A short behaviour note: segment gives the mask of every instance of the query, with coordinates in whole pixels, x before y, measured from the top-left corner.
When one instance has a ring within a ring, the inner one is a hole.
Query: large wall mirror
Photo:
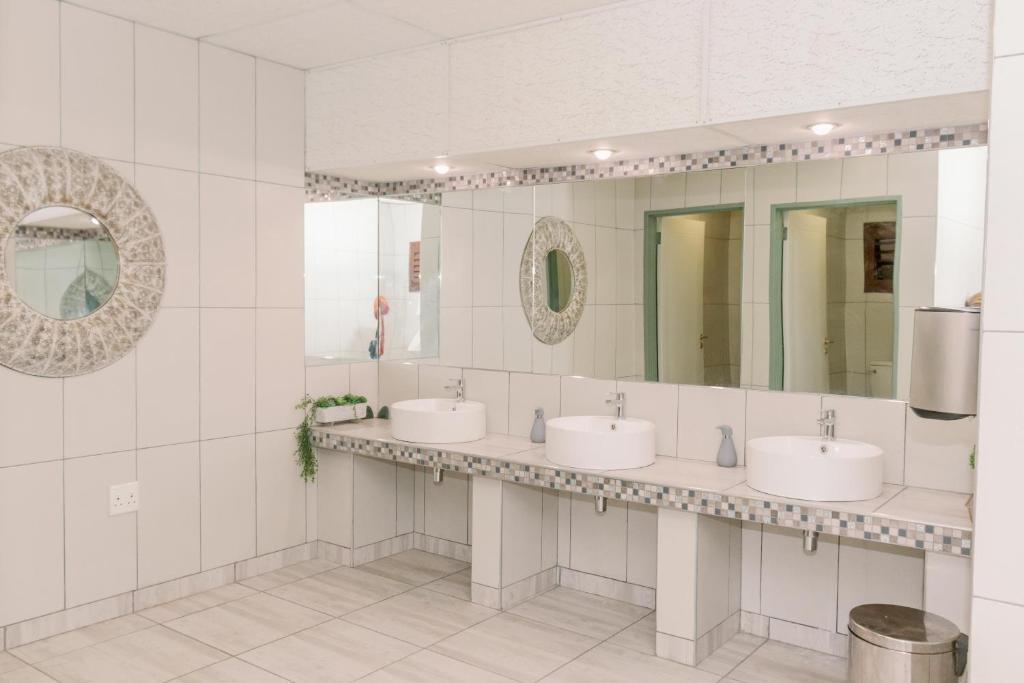
[[[375,198],[313,205],[307,214],[307,317],[327,309],[321,320],[307,320],[307,348],[311,359],[407,360],[453,367],[906,399],[916,306],[959,306],[980,290],[987,147],[979,146],[623,178],[451,192],[414,201]],[[321,249],[309,216],[334,212],[334,229],[349,232]],[[371,353],[382,327],[374,298],[383,294],[391,306],[382,353]],[[420,294],[410,292],[412,243],[418,241]],[[366,223],[363,232],[337,212],[344,203]]]
[[[90,156],[61,148],[21,147],[0,155],[0,364],[25,373],[51,377],[79,375],[103,368],[127,354],[144,334],[158,310],[163,290],[165,262],[162,241],[155,217],[134,188],[110,166]]]

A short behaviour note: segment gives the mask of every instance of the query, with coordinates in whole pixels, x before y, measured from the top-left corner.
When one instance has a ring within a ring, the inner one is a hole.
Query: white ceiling
[[[303,69],[333,64],[551,18],[610,4],[619,0],[145,0],[69,0],[75,4]]]
[[[817,121],[829,121],[841,124],[829,137],[855,137],[863,134],[979,123],[988,120],[988,91],[934,97],[744,121],[740,121],[645,134],[621,136],[467,155],[450,155],[451,174],[472,174],[494,170],[595,163],[590,150],[602,147],[617,150],[613,160],[628,160],[656,156],[734,148],[748,145],[806,141],[815,137],[805,127]],[[430,168],[434,159],[425,158],[408,162],[330,169],[314,169],[342,176],[377,182],[382,181],[433,177]]]

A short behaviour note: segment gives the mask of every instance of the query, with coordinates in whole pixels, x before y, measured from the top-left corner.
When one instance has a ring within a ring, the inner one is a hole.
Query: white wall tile
[[[256,183],[256,243],[256,305],[260,307],[302,307],[304,300],[304,239],[303,230],[305,193],[303,189],[262,183]]]
[[[452,207],[466,209],[473,209],[473,197],[471,191],[450,191],[442,193],[442,207]]]
[[[851,439],[871,443],[880,447],[884,453],[884,482],[902,484],[904,480],[904,449],[907,414],[906,404],[899,401],[825,395],[822,399],[822,409],[836,409],[836,437],[843,439]]]
[[[837,604],[838,548],[837,537],[820,535],[818,549],[815,553],[804,553],[802,546],[802,533],[796,530],[765,526],[763,530],[761,589],[762,614],[821,629],[833,630],[836,624]]]
[[[647,419],[656,425],[656,453],[660,455],[668,455],[672,456],[676,455],[678,408],[678,385],[671,384],[618,381],[616,390],[625,394],[625,413],[627,417]]]
[[[462,543],[469,543],[469,522],[468,518],[469,494],[469,476],[448,471],[439,485],[427,480],[424,487],[424,532],[428,535]]]
[[[617,227],[616,200],[616,181],[612,180],[593,181],[594,191],[594,223],[599,226],[610,227]]]
[[[167,266],[165,288],[161,302],[161,306],[199,306],[199,177],[193,173],[138,164],[135,168],[135,186],[154,213],[160,228]]]
[[[560,218],[568,222],[572,222],[574,212],[573,183],[560,183],[534,187],[534,213],[536,217],[553,216]]]
[[[482,477],[471,477],[471,492],[472,517],[475,521],[470,530],[474,559],[471,566],[471,582],[497,588],[501,587],[502,539],[501,533],[502,523],[502,492],[505,486],[512,486],[504,481]]]
[[[255,429],[255,346],[255,311],[251,309],[202,309],[200,315],[200,429],[202,440],[249,433]]]
[[[135,71],[134,76],[135,98],[135,158],[137,162],[194,171],[198,169],[199,125],[198,43],[193,40],[138,24],[134,24]]]
[[[400,535],[413,532],[416,526],[415,522],[416,510],[419,506],[416,500],[416,479],[421,476],[418,467],[399,463],[396,467],[396,534]]]
[[[722,171],[713,170],[691,173],[687,175],[685,199],[685,207],[693,207],[712,206],[722,203]]]
[[[796,202],[796,173],[797,163],[783,163],[758,166],[753,171],[754,204],[753,213],[749,220],[755,225],[768,225],[771,221],[771,207],[776,204]]]
[[[534,187],[507,187],[501,188],[502,200],[502,209],[505,214],[524,214],[532,217],[534,210]]]
[[[651,198],[650,210],[662,210],[680,208],[685,206],[687,174],[668,174],[664,175],[656,175],[650,178]]]
[[[256,309],[256,366],[255,370],[256,410],[256,431],[267,431],[294,427],[301,418],[301,413],[294,408],[305,393],[304,345],[304,322],[302,309]]]
[[[353,539],[354,546],[358,547],[394,537],[397,531],[397,471],[395,463],[368,458],[356,457],[353,461],[354,484],[352,489]]]
[[[948,421],[932,420],[919,417],[913,410],[907,410],[905,484],[912,486],[964,492],[973,492],[973,477],[969,465],[969,455],[977,442],[978,426],[976,418]]]
[[[615,409],[606,403],[610,394],[616,392],[616,382],[612,380],[602,380],[572,376],[562,376],[561,381],[561,415],[614,415]]]
[[[747,440],[763,436],[786,435],[816,435],[820,432],[816,421],[820,417],[821,397],[817,394],[759,391],[747,391],[746,413],[747,417],[746,436]]]
[[[510,376],[509,397],[509,434],[529,437],[535,420],[534,412],[536,408],[543,408],[545,421],[560,416],[560,377],[556,375],[540,375],[512,372]]]
[[[353,460],[357,457],[350,453],[318,450],[319,466],[317,485],[325,494],[317,496],[317,522],[319,539],[346,547],[352,547],[353,519],[353,508],[351,494],[353,490]],[[329,492],[337,492],[337,495],[329,495]]]
[[[770,306],[766,303],[754,303],[753,308],[751,337],[751,351],[752,359],[750,363],[751,383],[754,387],[767,388],[770,382]],[[741,365],[741,373],[744,366]]]
[[[843,173],[843,159],[828,159],[830,160],[811,161],[795,164],[797,171],[796,201],[803,202],[833,200],[840,196]]]
[[[0,4],[4,19],[0,24],[0,140],[27,145],[58,145],[60,141],[60,5],[55,0],[3,0]],[[27,54],[33,55],[32,59],[24,59]]]
[[[473,212],[465,209],[444,207],[442,215],[441,240],[442,247],[441,254],[441,307],[467,307],[473,305]],[[446,329],[442,322],[442,332]]]
[[[503,587],[511,585],[542,571],[543,494],[542,490],[534,487],[504,482],[502,487],[501,542],[501,582]]]
[[[66,606],[73,607],[132,590],[137,587],[136,513],[109,516],[109,486],[137,481],[135,451],[73,459],[65,462],[64,481],[65,492]],[[138,503],[143,504],[143,494],[140,487]]]
[[[924,552],[924,598],[923,609],[948,619],[954,623],[964,633],[970,633],[972,581],[972,558],[936,552]]]
[[[836,632],[847,635],[850,609],[862,604],[877,603],[902,605],[919,609],[923,609],[924,583],[924,553],[918,550],[862,541],[857,539],[839,538],[838,611],[837,615]]]
[[[468,307],[460,308],[440,308],[440,359],[443,364],[453,366],[472,366],[473,356],[473,310]]]
[[[887,155],[888,194],[902,196],[901,214],[904,220],[910,217],[935,216],[937,211],[938,171],[938,151],[930,151]]]
[[[364,362],[350,365],[350,390],[352,393],[365,396],[371,406],[378,406],[379,402],[378,398],[378,366],[377,362]]]
[[[588,287],[593,286],[595,291],[595,302],[599,304],[615,304],[617,300],[617,272],[618,258],[616,252],[617,245],[616,230],[609,228],[597,227],[596,232],[596,265],[592,275],[588,273],[589,280]]]
[[[201,535],[202,569],[206,570],[251,557],[256,554],[256,496],[255,435],[248,435],[204,441],[200,444],[201,468]]]
[[[325,395],[342,395],[350,392],[350,364],[337,364],[335,365],[328,365],[310,366],[305,369],[306,379],[306,393],[315,399]]]
[[[843,199],[867,197],[880,197],[887,194],[887,176],[888,160],[887,156],[863,156],[843,159],[841,195]]]
[[[623,581],[627,580],[627,507],[625,502],[608,499],[606,512],[598,514],[595,509],[593,496],[573,494],[571,520],[571,557],[570,568],[581,571]]]
[[[255,184],[249,181],[204,174],[200,176],[200,300],[202,306],[219,307],[249,307],[255,304],[256,239],[255,216]]]
[[[305,159],[305,73],[300,70],[257,59],[255,69],[255,155],[257,180],[297,187],[302,187],[304,183]]]
[[[690,512],[658,507],[658,575],[663,578],[656,595],[657,605],[656,627],[658,632],[692,640],[696,639],[697,580],[697,563],[694,551],[697,543],[698,525],[698,514]],[[669,576],[671,580],[663,580]]]
[[[521,307],[520,281],[519,277],[520,267],[526,245],[532,233],[533,225],[533,218],[531,214],[512,214],[506,213],[503,217],[502,272],[502,305]]]
[[[624,378],[633,376],[637,374],[637,354],[639,350],[636,343],[637,322],[636,317],[639,307],[631,305],[620,305],[615,307],[615,376]]]
[[[255,438],[256,460],[256,522],[257,540],[256,553],[260,555],[304,543],[306,534],[306,486],[300,475],[300,469],[295,460],[295,443],[294,432],[290,429],[257,434]]]
[[[200,325],[199,308],[165,309],[160,311],[152,326],[137,346],[138,398],[138,445],[142,448],[160,445],[197,441],[199,437]]]
[[[255,60],[251,57],[205,43],[199,43],[200,171],[207,173],[250,179],[255,177]]]
[[[1024,627],[1024,607],[975,597],[972,603],[970,677],[972,681],[1012,681],[1020,676],[1020,662],[1018,652],[1019,642],[1016,636]]]
[[[475,210],[473,214],[472,235],[472,302],[474,307],[487,306],[498,306],[502,304],[503,290],[502,270],[503,266],[503,218],[501,213]],[[443,239],[441,247],[445,248]]]
[[[594,183],[586,182],[573,182],[568,184],[572,192],[573,210],[572,221],[578,223],[592,225],[596,225],[596,210],[595,187]]]
[[[741,527],[741,561],[742,565],[741,588],[741,606],[744,611],[761,614],[761,599],[762,525],[750,522],[743,521]]]
[[[66,4],[61,4],[61,71],[60,76],[61,98],[61,141],[64,146],[104,158],[126,161],[133,161],[133,60],[132,23],[114,17]]]
[[[641,230],[644,226],[635,224],[636,178],[622,178],[614,180],[615,188],[615,202],[616,218],[615,227],[632,230]]]
[[[397,362],[381,361],[378,366],[380,399],[382,405],[390,405],[398,401],[419,398],[419,366],[413,363],[405,362]]]
[[[613,379],[616,375],[616,306],[603,306],[591,306],[595,314],[595,323],[594,376],[603,379]]]
[[[473,312],[473,330],[472,341],[473,367],[492,369],[501,369],[503,365],[503,342],[502,338],[503,324],[503,309],[499,307],[474,307]]]
[[[200,572],[200,468],[199,443],[195,442],[139,450],[137,455],[140,504],[138,515],[138,567],[140,588]]]
[[[0,468],[0,520],[31,519],[32,523],[0,524],[0,547],[17,551],[4,553],[4,561],[0,566],[0,624],[10,624],[64,608],[64,518],[62,492],[63,462],[51,462],[19,467]]]
[[[501,212],[503,208],[503,194],[500,188],[472,190],[472,208],[476,210],[494,212]]]
[[[756,225],[750,230],[744,231],[753,236],[753,302],[766,304],[770,302],[770,277],[771,229],[770,225]]]
[[[58,460],[63,457],[63,381],[59,378],[45,378],[32,376],[0,367],[0,413],[3,417],[3,427],[0,431],[0,467]]]
[[[532,349],[534,342],[533,336],[528,322],[521,306],[506,306],[501,308],[502,314],[502,329],[501,336],[503,348],[502,356],[503,366],[505,370],[529,372],[532,368]]]
[[[656,586],[657,572],[657,507],[629,503],[627,509],[627,582],[653,588]]]
[[[595,332],[596,306],[585,306],[572,336],[573,350],[573,366],[571,374],[586,376],[594,376],[595,372],[596,330]]]
[[[462,368],[436,365],[418,365],[418,398],[455,398],[455,390],[446,388],[454,384],[454,380],[462,378]]]
[[[683,385],[679,387],[678,406],[678,444],[676,455],[681,458],[716,461],[723,434],[716,428],[722,424],[733,428],[733,440],[737,454],[738,466],[744,465],[744,450],[746,439],[746,391],[739,389]]]
[[[753,178],[753,170],[746,168],[735,168],[722,170],[721,197],[721,203],[744,203],[752,198]],[[743,208],[745,213],[752,212],[752,206],[748,205]]]
[[[533,337],[531,337],[532,372],[537,373],[541,373],[550,374],[553,370],[553,347]]]
[[[505,372],[467,369],[463,373],[466,390],[466,399],[483,402],[487,408],[487,431],[494,433],[508,433],[509,373]]]
[[[902,234],[900,251],[898,301],[900,306],[928,306],[933,304],[934,293],[936,240],[936,219],[932,217],[907,217],[902,220],[901,227]]]
[[[134,351],[110,366],[89,374],[66,378],[64,382],[64,458],[134,449],[136,441],[136,359]]]
[[[626,230],[615,230],[616,274],[616,291],[615,304],[634,304],[638,295],[634,290],[637,280],[634,276],[634,267],[638,265],[638,257],[634,252],[636,241],[634,231]]]

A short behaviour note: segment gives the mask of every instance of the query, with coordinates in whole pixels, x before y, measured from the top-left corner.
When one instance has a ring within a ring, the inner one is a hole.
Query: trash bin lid
[[[850,613],[849,631],[864,640],[885,649],[916,654],[931,654],[951,652],[960,633],[958,627],[947,619],[918,609],[890,604],[866,604],[855,607]]]

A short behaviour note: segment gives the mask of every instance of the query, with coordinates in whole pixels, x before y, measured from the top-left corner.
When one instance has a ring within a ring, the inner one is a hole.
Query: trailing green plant
[[[318,462],[312,440],[312,429],[316,409],[366,403],[368,399],[364,396],[348,393],[338,396],[324,396],[314,399],[307,394],[296,406],[296,410],[301,410],[304,417],[296,429],[295,435],[297,448],[295,453],[297,460],[301,467],[301,476],[306,481],[315,481],[318,470]],[[372,418],[372,413],[368,412],[368,416]]]

